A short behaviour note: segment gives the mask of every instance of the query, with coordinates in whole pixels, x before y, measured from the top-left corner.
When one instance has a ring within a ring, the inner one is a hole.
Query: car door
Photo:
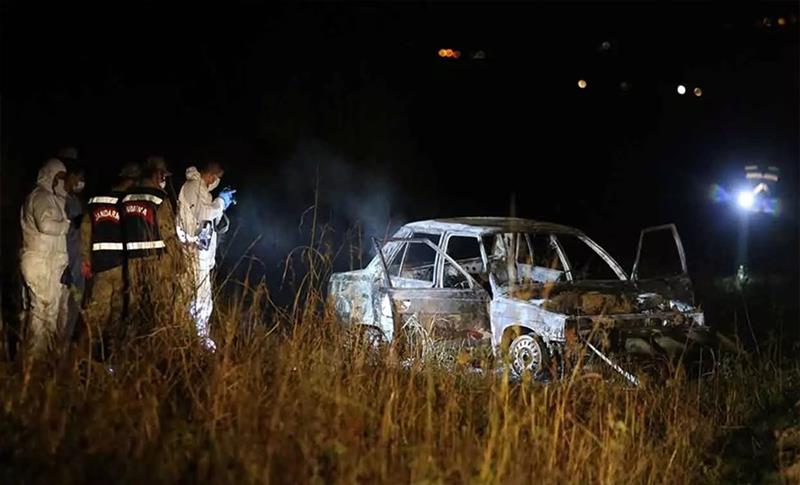
[[[488,344],[490,337],[488,311],[489,295],[464,268],[428,239],[410,238],[406,239],[391,239],[386,242],[402,242],[406,247],[395,253],[391,261],[385,260],[383,252],[378,251],[383,271],[383,283],[379,291],[381,300],[389,305],[381,304],[384,316],[392,318],[395,335],[402,336],[406,342],[424,355],[440,349]],[[442,275],[449,275],[445,284]]]
[[[692,284],[689,277],[684,249],[675,224],[666,224],[643,229],[640,234],[636,257],[631,276],[638,289],[644,291],[658,293],[669,298],[693,305],[694,301],[694,294]]]

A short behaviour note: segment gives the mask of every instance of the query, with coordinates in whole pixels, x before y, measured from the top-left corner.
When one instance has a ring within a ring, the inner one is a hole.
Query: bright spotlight
[[[742,209],[749,209],[753,207],[754,201],[754,196],[752,192],[746,190],[742,190],[737,197],[737,201],[739,205]]]
[[[580,79],[578,82],[578,87],[581,89],[585,89],[587,86],[587,81],[583,79]]]
[[[686,92],[686,87],[683,85],[678,85],[677,87],[677,91],[679,95],[684,95]]]

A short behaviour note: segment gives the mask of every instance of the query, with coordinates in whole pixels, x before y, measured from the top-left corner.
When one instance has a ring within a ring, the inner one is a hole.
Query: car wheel
[[[362,331],[363,338],[368,346],[373,349],[377,350],[386,344],[386,339],[382,331],[378,328],[374,326],[370,325],[365,325]]]
[[[547,356],[546,348],[541,339],[531,334],[522,334],[513,339],[509,347],[509,355],[512,371],[515,375],[520,376],[527,373],[531,375],[535,378],[539,378],[543,373],[546,368]]]

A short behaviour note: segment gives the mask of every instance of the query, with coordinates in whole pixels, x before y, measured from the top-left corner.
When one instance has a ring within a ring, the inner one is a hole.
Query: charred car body
[[[601,247],[577,228],[525,219],[476,217],[424,221],[407,224],[376,248],[377,256],[362,270],[333,274],[329,286],[329,299],[338,320],[346,325],[357,325],[390,342],[401,336],[428,351],[435,348],[472,348],[490,345],[495,354],[508,351],[514,372],[542,372],[572,339],[582,341],[611,365],[615,366],[599,349],[649,355],[682,349],[687,340],[703,340],[705,331],[704,314],[694,306],[694,297],[681,241],[674,224],[645,229],[640,236],[636,260],[630,275]],[[603,332],[603,345],[592,345],[590,337],[600,328]]]

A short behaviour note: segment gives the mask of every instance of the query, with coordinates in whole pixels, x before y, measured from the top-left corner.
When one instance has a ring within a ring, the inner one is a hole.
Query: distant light
[[[583,79],[580,79],[578,82],[578,87],[581,89],[585,89],[587,86],[587,81]]]
[[[473,59],[485,59],[486,57],[486,55],[484,51],[480,50],[473,54]]]
[[[697,88],[694,88],[693,92],[696,97],[701,97],[703,94],[703,92],[701,88],[699,87],[695,87]]]
[[[439,57],[445,58],[446,56],[447,58],[447,50],[445,49],[440,49],[438,52]]]
[[[679,95],[684,95],[686,92],[686,87],[683,85],[678,85],[677,87],[677,91]]]
[[[446,49],[446,57],[453,57],[454,53],[455,52],[451,49]]]
[[[631,84],[626,81],[622,81],[620,84],[620,89],[624,92],[626,92],[630,90]]]
[[[749,209],[753,207],[754,201],[754,197],[753,193],[747,190],[742,190],[737,197],[737,201],[740,207],[744,209]]]
[[[784,27],[787,23],[786,19],[783,17],[779,17],[777,21],[777,22],[780,27]]]
[[[611,43],[608,41],[604,41],[603,43],[602,41],[601,48],[602,50],[606,51],[610,50],[611,46]]]
[[[768,17],[764,17],[762,20],[762,24],[763,26],[768,28],[772,26],[771,19]]]
[[[452,57],[455,59],[459,59],[461,56],[461,52],[458,50],[454,50],[452,54]]]

